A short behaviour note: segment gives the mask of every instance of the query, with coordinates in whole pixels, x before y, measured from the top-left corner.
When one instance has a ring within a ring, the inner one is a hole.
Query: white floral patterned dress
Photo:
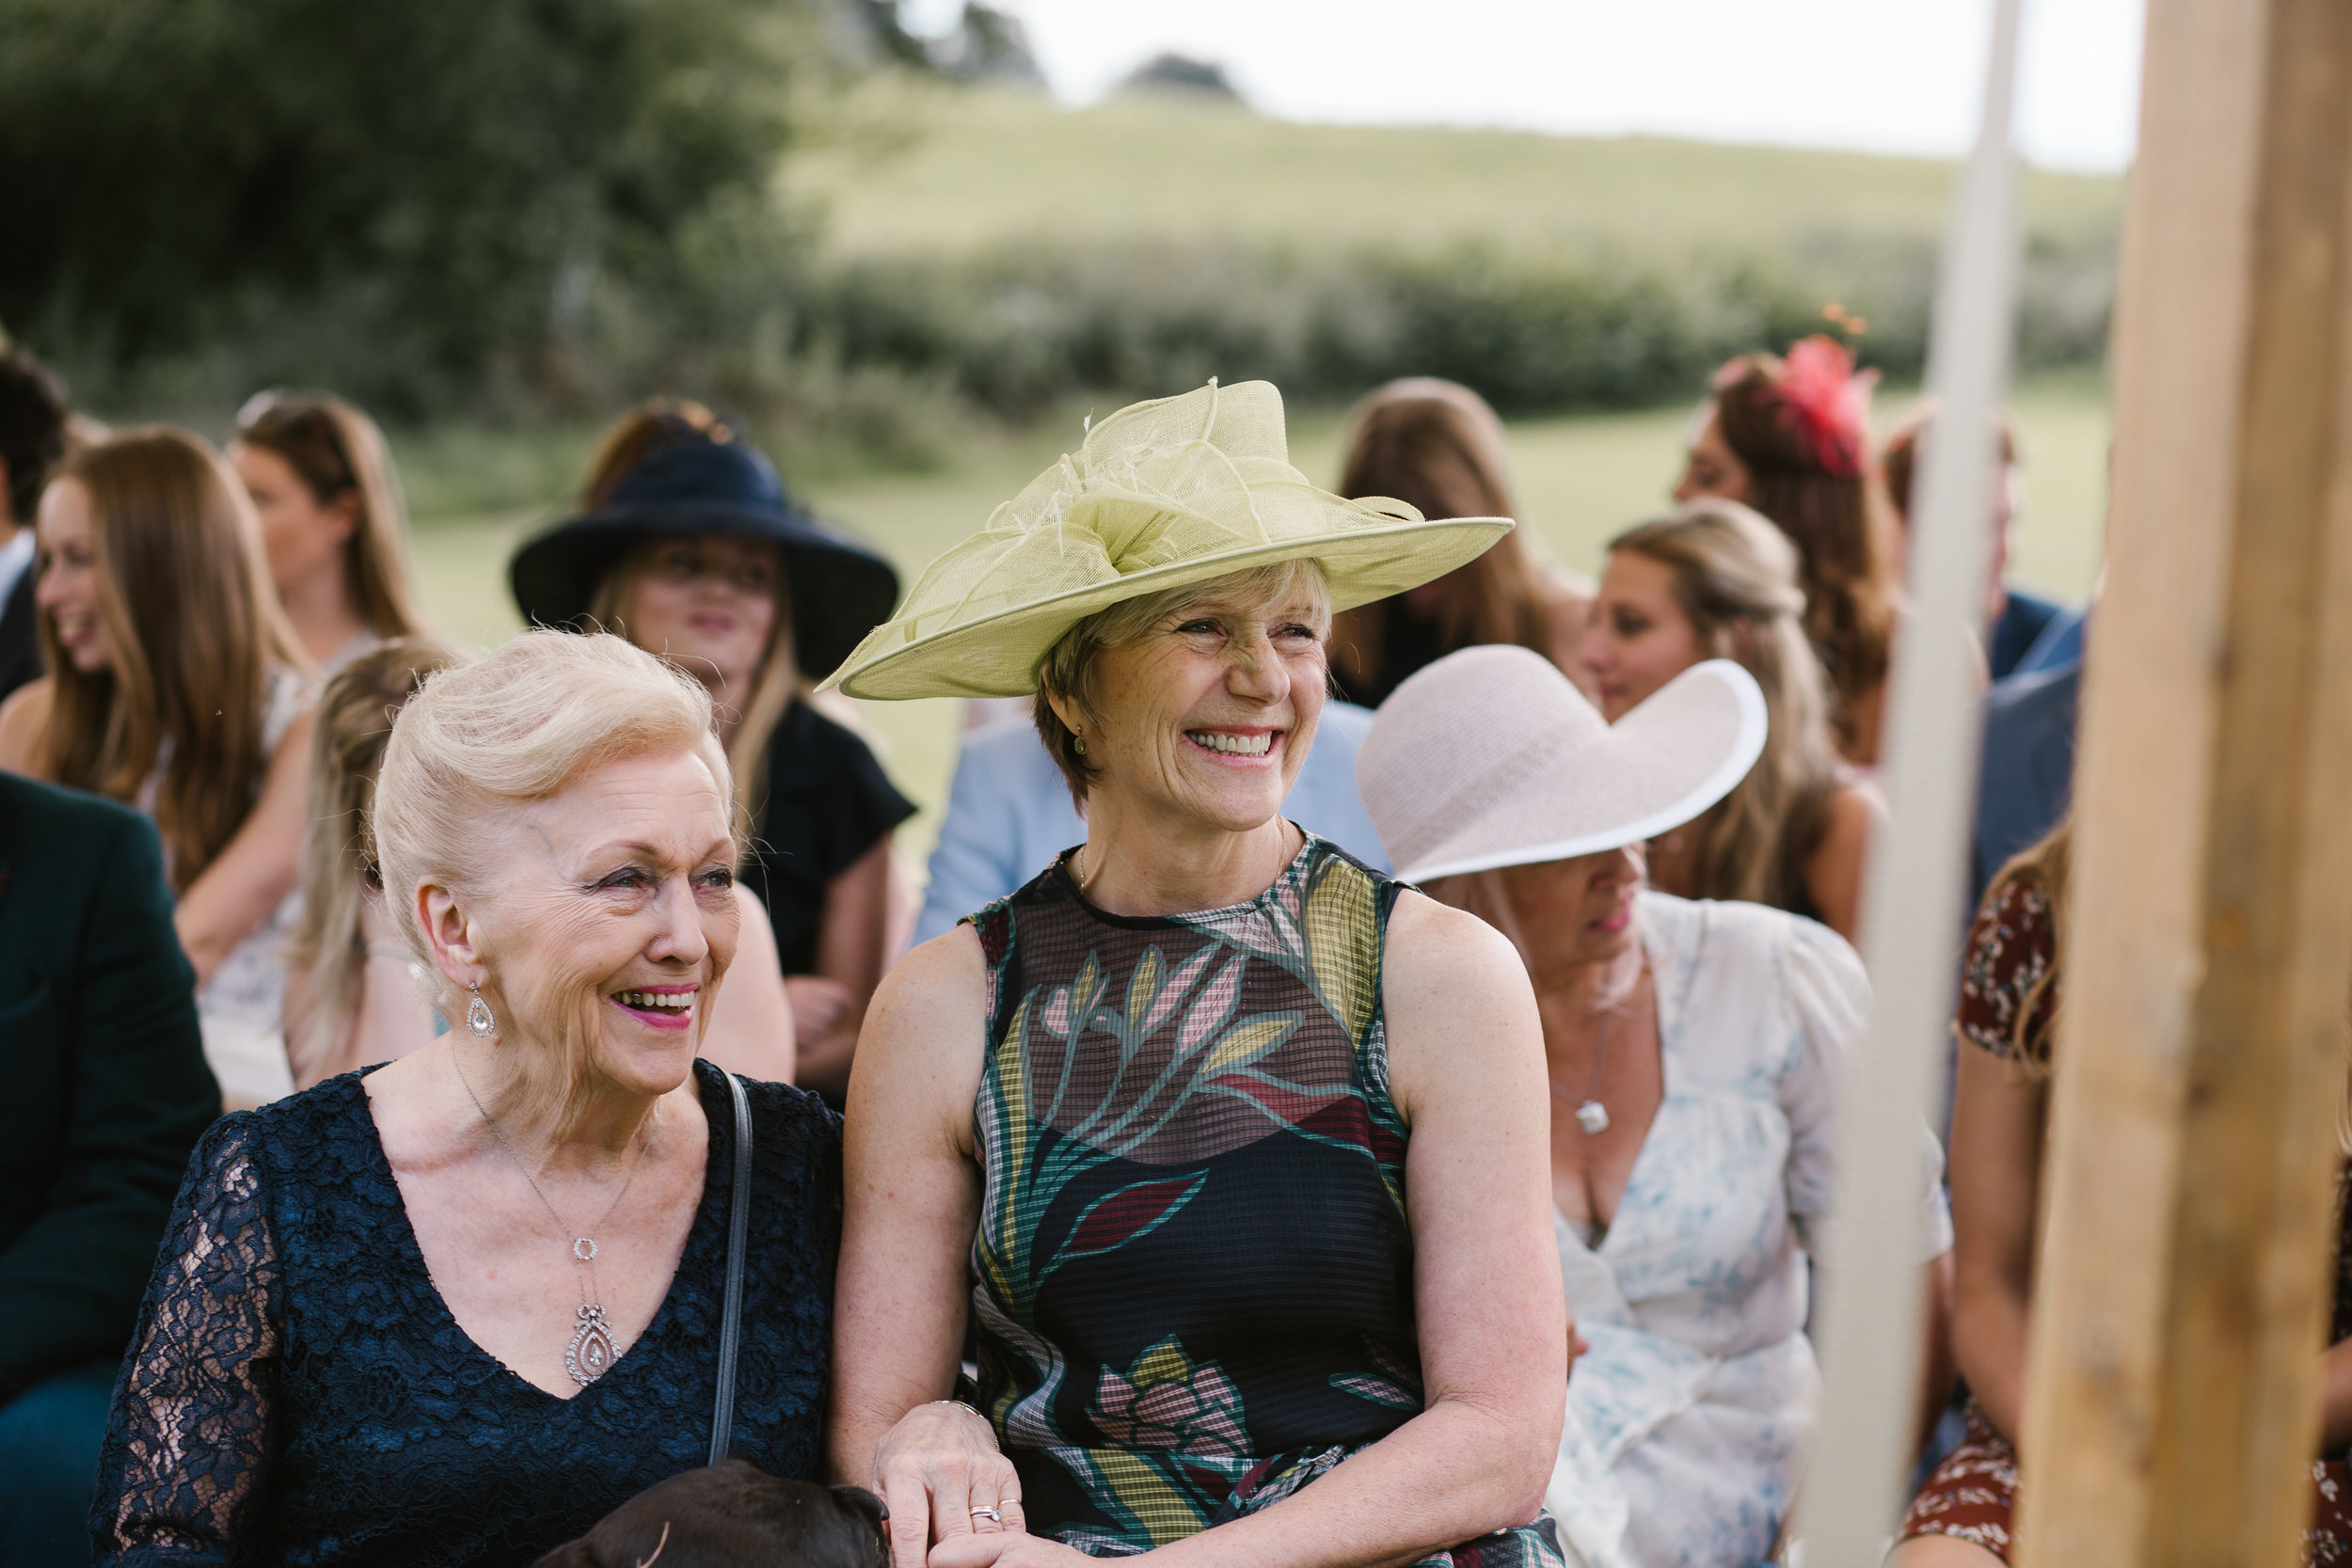
[[[1836,1079],[1860,1028],[1868,985],[1852,948],[1823,926],[1756,904],[1689,901],[1652,892],[1640,895],[1636,916],[1656,983],[1664,1094],[1606,1236],[1589,1237],[1554,1216],[1564,1290],[1591,1349],[1571,1370],[1560,1454],[1546,1497],[1571,1562],[1597,1568],[1749,1568],[1768,1553],[1790,1498],[1814,1414],[1819,1371],[1806,1336],[1810,1252],[1833,1196]],[[1931,1159],[1923,1157],[1923,1259],[1948,1248],[1951,1229]]]

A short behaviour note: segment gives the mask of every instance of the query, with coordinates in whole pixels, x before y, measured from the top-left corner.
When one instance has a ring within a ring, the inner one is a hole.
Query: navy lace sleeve
[[[710,1429],[733,1181],[733,1098],[714,1068],[695,1067],[709,1139],[704,1189],[668,1293],[651,1322],[596,1383],[565,1398],[540,1389],[473,1343],[435,1288],[356,1073],[216,1124],[199,1149],[153,1275],[112,1414],[92,1522],[101,1565],[269,1564],[291,1568],[507,1568],[532,1561],[649,1485],[706,1462]],[[840,1121],[814,1097],[787,1085],[747,1082],[755,1132],[754,1173],[732,1451],[782,1477],[819,1480],[833,1281],[840,1223]]]
[[[99,1497],[112,1501],[99,1524],[115,1544],[114,1562],[230,1563],[265,1489],[274,1442],[283,1273],[266,1211],[250,1115],[219,1119],[198,1146],[173,1210],[120,1379],[101,1467]]]

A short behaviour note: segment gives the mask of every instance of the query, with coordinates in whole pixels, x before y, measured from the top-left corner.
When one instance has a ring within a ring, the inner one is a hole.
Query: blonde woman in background
[[[1521,530],[1514,529],[1480,556],[1434,581],[1338,615],[1333,631],[1331,666],[1346,699],[1375,708],[1404,680],[1437,657],[1472,644],[1511,643],[1531,648],[1572,674],[1591,596],[1591,583],[1546,570]],[[1352,413],[1338,493],[1346,498],[1385,497],[1404,500],[1430,518],[1518,515],[1510,488],[1505,434],[1500,419],[1478,394],[1454,382],[1419,376],[1391,382],[1367,395]]]
[[[426,639],[388,641],[353,658],[326,686],[316,714],[310,778],[310,805],[302,859],[303,911],[290,945],[284,1013],[286,1050],[294,1085],[300,1089],[365,1065],[397,1059],[433,1038],[437,1031],[421,965],[402,940],[386,902],[366,823],[392,721],[425,675],[457,661],[454,652]]]
[[[305,1088],[345,1071],[400,1058],[437,1034],[423,966],[403,940],[387,906],[369,825],[378,770],[398,713],[428,675],[459,660],[453,651],[427,639],[389,641],[356,657],[327,685],[319,705],[312,757],[309,828],[304,847],[302,917],[291,945],[285,1013],[287,1052],[295,1085]],[[793,1066],[792,1021],[763,918],[744,924],[741,953],[752,961],[738,972],[706,1036],[704,1053],[718,1065],[753,1078],[789,1083]]]
[[[298,641],[324,676],[332,674],[352,657],[384,639],[417,635],[426,626],[412,591],[405,544],[405,510],[389,451],[376,425],[361,411],[338,398],[265,392],[246,404],[228,453],[256,509],[275,590]]]
[[[285,974],[281,948],[291,922],[303,826],[310,722],[307,664],[272,594],[255,515],[231,468],[211,446],[185,431],[160,427],[127,432],[69,457],[43,495],[37,526],[45,675],[0,704],[0,767],[134,804],[157,823],[177,903],[175,926],[196,971],[206,1054],[230,1107],[262,1103],[292,1090],[278,1019]]]
[[[896,952],[894,916],[905,913],[891,857],[890,834],[915,808],[896,791],[864,740],[803,699],[803,672],[833,668],[893,606],[897,575],[878,554],[811,521],[791,499],[769,461],[696,404],[659,403],[627,417],[609,435],[590,472],[584,513],[527,541],[510,566],[515,597],[526,620],[538,625],[612,630],[698,678],[709,689],[751,837],[740,880],[765,907],[799,1037],[798,1080],[836,1101],[844,1090],[865,1008]]]
[[[1866,851],[1886,810],[1875,788],[1840,759],[1833,740],[1824,675],[1805,634],[1797,550],[1781,531],[1754,511],[1733,502],[1703,500],[1615,537],[1581,654],[1585,686],[1612,723],[1692,666],[1709,658],[1732,658],[1753,674],[1764,694],[1771,723],[1762,756],[1721,803],[1649,843],[1648,870],[1652,886],[1682,897],[1754,901],[1821,921],[1851,942],[1858,940]]]

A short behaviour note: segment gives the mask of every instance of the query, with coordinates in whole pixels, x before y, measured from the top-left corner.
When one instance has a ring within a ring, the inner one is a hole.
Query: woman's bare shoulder
[[[1424,1016],[1432,1020],[1480,1012],[1498,990],[1510,997],[1533,995],[1518,951],[1499,931],[1475,916],[1407,888],[1397,897],[1383,943],[1383,1005],[1392,1029]]]
[[[33,752],[49,716],[53,702],[53,686],[49,677],[41,677],[25,685],[0,703],[0,769],[33,775]]]
[[[866,1015],[852,1064],[849,1098],[849,1125],[853,1141],[866,1129],[887,1129],[898,1142],[915,1136],[917,1128],[931,1128],[946,1147],[961,1149],[970,1142],[970,1107],[978,1089],[986,1050],[988,985],[985,957],[977,935],[970,925],[961,925],[912,949],[882,977]]]
[[[1542,1034],[1533,990],[1518,950],[1500,932],[1474,916],[1409,890],[1398,898],[1384,940],[1382,990],[1391,1093],[1408,1123],[1419,1125],[1438,1102],[1480,1101],[1498,1093],[1507,1099],[1528,1089],[1528,1075],[1540,1070]]]
[[[884,975],[876,991],[875,1008],[888,1004],[905,1009],[925,1009],[943,1005],[957,1005],[985,998],[986,959],[976,927],[967,921],[909,950]]]
[[[984,1032],[987,999],[986,963],[980,941],[969,924],[960,926],[910,950],[882,978],[866,1013],[856,1058],[861,1067],[878,1055],[901,1064],[925,1058],[952,1060],[970,1055],[967,1047]],[[977,1056],[970,1056],[972,1071],[977,1076]]]

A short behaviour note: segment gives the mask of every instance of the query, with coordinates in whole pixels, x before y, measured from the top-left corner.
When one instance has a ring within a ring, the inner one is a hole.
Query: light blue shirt
[[[1082,843],[1087,832],[1060,772],[1028,721],[1019,719],[972,733],[963,739],[943,826],[929,863],[930,882],[914,940],[923,942],[950,930],[959,920],[1028,883],[1062,851]],[[1374,717],[1362,706],[1333,701],[1326,704],[1308,756],[1282,808],[1286,817],[1383,872],[1391,864],[1356,788],[1354,761]]]
[[[28,524],[19,528],[16,533],[4,545],[0,545],[0,605],[5,605],[14,593],[22,578],[33,566],[37,551],[35,530]]]

